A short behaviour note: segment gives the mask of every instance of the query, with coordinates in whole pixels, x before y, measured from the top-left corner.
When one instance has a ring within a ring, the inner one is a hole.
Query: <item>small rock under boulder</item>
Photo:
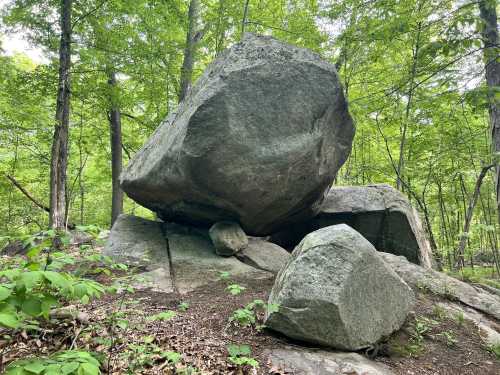
[[[259,236],[271,234],[291,222],[314,216],[317,211],[337,172],[349,155],[354,134],[354,127],[334,65],[328,62],[312,51],[286,44],[270,37],[247,34],[242,42],[235,44],[212,62],[177,109],[157,129],[140,151],[134,155],[121,177],[122,188],[133,200],[158,213],[163,220],[210,225],[218,221],[229,220],[239,222],[247,234]]]
[[[249,238],[248,246],[236,254],[236,257],[243,262],[257,268],[277,274],[280,270],[287,262],[291,256],[289,252],[277,245],[260,238]]]
[[[410,287],[391,269],[387,266],[373,246],[357,232],[345,224],[323,228],[307,235],[292,253],[292,258],[278,274],[269,298],[269,303],[279,305],[278,311],[269,313],[265,321],[266,326],[295,339],[344,350],[357,350],[368,347],[401,327],[416,299]]]
[[[411,205],[406,197],[400,192],[388,185],[379,184],[364,186],[345,186],[333,187],[322,205],[319,213],[315,218],[291,225],[286,229],[272,236],[271,241],[285,248],[290,249],[297,245],[306,234],[323,227],[344,223],[352,227],[370,241],[377,250],[404,256],[411,262],[427,268],[432,268],[433,260],[431,248],[424,231],[418,213]]]
[[[216,254],[223,256],[231,256],[248,246],[248,238],[238,223],[227,221],[222,221],[214,224],[209,231],[209,235],[215,248]]]

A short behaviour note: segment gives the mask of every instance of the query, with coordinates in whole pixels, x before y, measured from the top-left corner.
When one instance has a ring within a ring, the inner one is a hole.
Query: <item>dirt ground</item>
[[[76,306],[83,314],[83,319],[71,319],[55,325],[48,323],[38,335],[20,334],[13,344],[0,343],[4,365],[15,359],[23,358],[27,356],[49,354],[57,350],[84,349],[99,353],[104,363],[103,373],[126,374],[286,374],[278,369],[271,368],[262,352],[266,349],[299,344],[266,330],[257,330],[254,326],[242,327],[228,320],[234,311],[257,299],[267,300],[268,293],[272,286],[272,281],[240,282],[245,289],[238,295],[231,295],[227,290],[228,280],[221,280],[190,293],[182,295],[160,293],[147,290],[126,292],[108,295],[87,305]],[[470,322],[449,316],[435,307],[436,297],[416,291],[418,295],[418,303],[402,330],[369,352],[375,360],[389,366],[395,374],[440,374],[500,375],[500,361],[485,348],[475,326]],[[259,363],[259,368],[238,368],[228,360],[228,344],[249,345],[253,356]],[[166,350],[182,354],[182,360],[175,366],[168,363],[162,355]],[[151,320],[151,316],[169,310],[175,311],[176,315],[168,320]],[[113,277],[100,275],[99,280],[109,283]],[[258,313],[258,320],[262,318],[262,313]]]

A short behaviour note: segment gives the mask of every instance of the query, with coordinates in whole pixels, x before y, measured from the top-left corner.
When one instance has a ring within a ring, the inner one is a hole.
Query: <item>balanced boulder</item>
[[[346,186],[332,187],[318,214],[315,218],[294,224],[280,232],[273,235],[271,241],[286,248],[292,248],[307,234],[320,228],[337,224],[344,223],[352,227],[373,244],[377,250],[403,256],[413,263],[429,268],[433,267],[433,260],[431,248],[417,211],[411,205],[407,198],[400,192],[388,185],[380,184],[364,186]]]
[[[317,212],[338,170],[349,155],[354,134],[354,128],[340,82],[333,65],[311,51],[286,44],[270,37],[247,34],[244,40],[224,52],[210,65],[178,108],[157,129],[141,150],[135,155],[122,175],[121,185],[128,196],[144,206],[156,212],[165,220],[210,225],[218,221],[230,220],[239,222],[248,235],[267,235],[290,223],[311,217]]]
[[[285,267],[279,272],[269,298],[269,303],[280,307],[276,310],[272,309],[266,319],[266,326],[291,338],[344,350],[358,350],[369,346],[401,327],[415,300],[411,288],[384,262],[379,254],[370,243],[357,232],[345,224],[323,228],[307,235],[293,252],[292,257]]]

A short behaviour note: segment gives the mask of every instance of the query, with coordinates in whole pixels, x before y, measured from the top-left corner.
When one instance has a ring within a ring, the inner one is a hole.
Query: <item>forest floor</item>
[[[183,295],[162,293],[149,290],[135,290],[123,282],[125,276],[133,271],[112,270],[100,265],[91,265],[87,275],[104,284],[110,285],[120,280],[122,292],[106,295],[87,304],[73,305],[80,313],[78,318],[45,322],[38,333],[19,332],[7,342],[0,339],[1,368],[15,360],[32,356],[45,356],[60,350],[77,349],[99,353],[102,364],[101,369],[103,373],[120,374],[287,374],[268,363],[264,350],[299,344],[257,326],[263,317],[263,312],[256,312],[256,323],[243,326],[230,319],[235,311],[258,299],[266,301],[272,285],[270,280],[245,281],[238,285],[246,288],[235,296],[227,291],[228,280],[222,279],[212,284]],[[403,329],[376,348],[374,360],[389,366],[395,374],[446,374],[495,375],[500,374],[500,360],[485,347],[474,324],[460,316],[451,316],[436,305],[438,297],[416,290],[418,301],[413,313],[409,316]],[[228,359],[228,348],[229,344],[246,345],[251,348],[251,357],[259,362],[259,367],[237,366]],[[177,359],[168,361],[177,353],[182,356]],[[238,283],[236,278],[231,283]]]

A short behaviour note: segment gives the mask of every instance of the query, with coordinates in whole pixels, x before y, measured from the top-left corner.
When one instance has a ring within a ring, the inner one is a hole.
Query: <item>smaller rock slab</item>
[[[154,269],[162,266],[169,270],[169,264],[167,246],[162,228],[163,223],[146,219],[131,215],[122,214],[118,217],[111,230],[103,252],[104,255],[112,257],[114,260],[132,265],[145,266]]]
[[[345,353],[311,349],[293,347],[286,347],[277,349],[267,350],[263,353],[269,358],[272,367],[290,374],[299,375],[393,375],[393,372],[385,365],[368,359],[357,353]]]
[[[271,273],[254,268],[243,263],[234,257],[221,257],[217,255],[207,230],[199,229],[195,227],[179,225],[172,223],[165,223],[166,229],[166,233],[171,261],[175,286],[180,293],[187,293],[201,286],[209,284],[218,280],[221,272],[228,272],[231,276],[240,279],[264,279],[274,277]]]
[[[288,251],[277,245],[263,239],[253,237],[255,238],[249,238],[248,246],[236,254],[236,257],[243,262],[253,267],[277,274],[280,270],[287,262],[290,259],[291,255]]]
[[[293,252],[290,260],[278,274],[269,298],[269,303],[279,305],[279,310],[271,312],[266,318],[266,326],[287,336],[295,339],[338,349],[355,351],[368,347],[401,327],[415,301],[414,295],[410,287],[393,271],[384,262],[373,246],[360,234],[345,224],[323,228],[307,235]]]
[[[395,255],[381,252],[380,255],[389,266],[406,282],[413,287],[428,291],[451,300],[457,300],[468,306],[472,307],[496,318],[500,320],[500,296],[488,292],[482,288],[478,288],[442,273],[410,263],[405,257]]]

